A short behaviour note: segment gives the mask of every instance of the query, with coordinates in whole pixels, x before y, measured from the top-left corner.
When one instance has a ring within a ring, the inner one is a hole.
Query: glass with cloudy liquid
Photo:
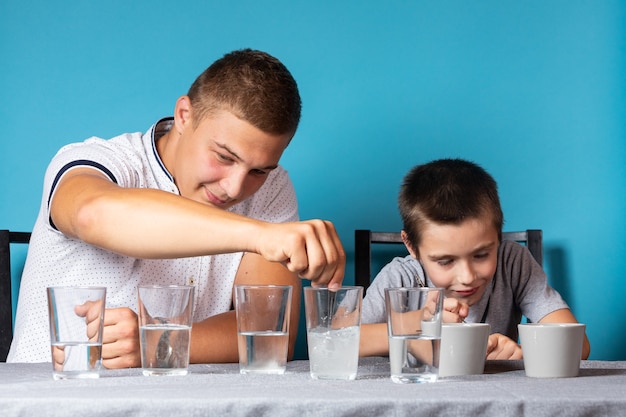
[[[333,379],[354,380],[357,375],[360,333],[361,311],[363,288],[358,286],[350,287],[346,286],[338,289],[304,287],[304,294],[310,374],[313,379]]]

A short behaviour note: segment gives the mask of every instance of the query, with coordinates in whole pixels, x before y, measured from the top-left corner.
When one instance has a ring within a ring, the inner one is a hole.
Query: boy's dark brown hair
[[[279,60],[264,52],[250,49],[243,49],[228,53],[208,67],[193,83],[188,92],[192,107],[195,126],[208,115],[218,110],[226,110],[263,131],[272,134],[294,134],[299,123],[301,112],[301,101],[296,82],[289,71]]]
[[[418,248],[421,242],[424,222],[431,222],[444,225],[448,224],[457,225],[468,219],[482,217],[486,215],[490,216],[497,231],[500,240],[504,221],[497,188],[497,184],[493,177],[477,164],[461,159],[440,159],[413,168],[404,178],[399,195],[399,208],[403,223],[403,228],[414,250]]]

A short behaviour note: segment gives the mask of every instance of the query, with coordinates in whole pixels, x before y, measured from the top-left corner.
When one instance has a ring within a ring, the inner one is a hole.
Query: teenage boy
[[[301,105],[297,84],[285,66],[267,53],[246,49],[227,54],[201,73],[187,93],[176,101],[173,116],[159,120],[145,133],[124,134],[109,140],[94,138],[61,148],[46,171],[40,213],[35,224],[21,284],[14,338],[7,361],[16,362],[51,361],[45,287],[59,285],[94,285],[107,287],[107,308],[104,321],[102,361],[106,368],[140,367],[140,357],[136,291],[139,284],[184,284],[196,286],[190,358],[192,362],[237,362],[236,316],[232,308],[234,284],[286,284],[294,286],[294,294],[300,294],[300,276],[318,285],[341,286],[346,256],[332,223],[318,219],[299,223],[295,193],[286,171],[279,164],[280,157],[294,135],[300,119]],[[300,298],[293,296],[289,349],[292,354],[297,330]]]

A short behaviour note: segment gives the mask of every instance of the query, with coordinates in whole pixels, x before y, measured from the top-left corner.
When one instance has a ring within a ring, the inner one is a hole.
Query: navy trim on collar
[[[157,131],[157,129],[161,123],[166,122],[172,123],[174,119],[173,117],[167,117],[159,120],[154,126],[151,133],[151,137],[153,153],[157,162],[163,171],[172,182],[174,182],[174,179],[165,166],[158,153],[156,146],[156,140],[160,139],[163,135],[171,129],[161,131]],[[158,137],[155,135],[158,134]]]

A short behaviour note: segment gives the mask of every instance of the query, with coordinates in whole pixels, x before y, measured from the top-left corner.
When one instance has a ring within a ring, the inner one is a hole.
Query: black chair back
[[[13,324],[11,266],[11,261],[10,248],[12,243],[20,243],[25,244],[29,243],[31,234],[30,232],[14,232],[7,230],[0,230],[0,362],[5,362],[8,354],[13,335]]]

